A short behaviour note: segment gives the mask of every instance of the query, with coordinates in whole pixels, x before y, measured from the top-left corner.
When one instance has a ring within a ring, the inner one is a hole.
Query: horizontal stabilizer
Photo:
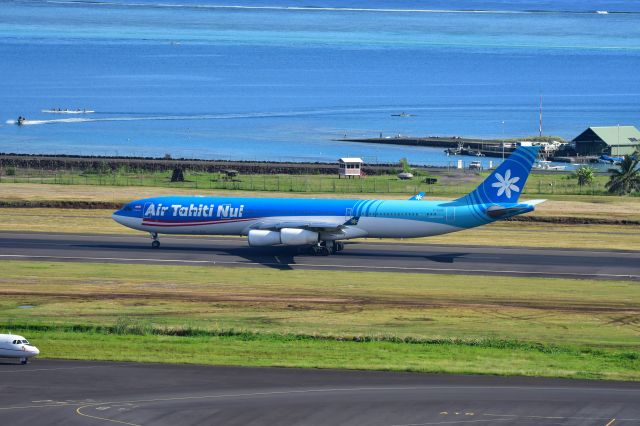
[[[535,206],[545,201],[544,199],[539,199],[537,200],[531,200],[520,203],[502,203],[489,206],[486,210],[486,214],[493,219],[502,219],[525,213],[527,213],[535,210]]]
[[[535,206],[544,202],[548,200],[544,199],[535,199],[537,200],[533,200],[523,201],[524,204],[527,204]]]

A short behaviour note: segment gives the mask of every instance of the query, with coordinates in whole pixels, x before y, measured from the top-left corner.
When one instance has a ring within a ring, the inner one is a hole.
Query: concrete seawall
[[[411,146],[434,147],[449,149],[455,149],[461,146],[465,155],[480,153],[484,156],[493,157],[497,157],[508,156],[515,148],[506,145],[503,152],[502,141],[498,140],[491,140],[456,137],[427,137],[423,138],[405,137],[364,138],[343,138],[337,140],[343,142],[369,143],[376,144],[401,145]]]

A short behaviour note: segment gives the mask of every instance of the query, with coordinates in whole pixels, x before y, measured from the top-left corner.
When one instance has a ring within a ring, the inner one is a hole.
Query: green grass
[[[440,171],[433,175],[438,178],[438,182],[432,185],[424,183],[424,175],[409,181],[401,181],[394,175],[373,175],[360,179],[340,179],[335,175],[324,175],[244,174],[229,180],[219,173],[187,172],[185,176],[186,182],[170,183],[171,172],[132,172],[122,171],[106,173],[92,173],[64,171],[17,170],[15,176],[3,176],[0,182],[11,183],[41,183],[71,185],[166,187],[185,189],[249,191],[295,193],[373,194],[413,194],[422,191],[435,196],[459,196],[470,192],[487,176],[488,172],[479,173],[463,172],[452,169],[451,173]],[[596,175],[593,185],[580,187],[568,171],[558,173],[532,173],[523,194],[532,195],[609,195],[604,184],[609,180],[607,175]]]
[[[93,360],[209,364],[222,365],[357,369],[469,374],[519,375],[621,380],[640,380],[640,362],[637,352],[626,350],[595,350],[584,348],[521,345],[514,342],[491,342],[476,344],[467,344],[440,342],[434,343],[401,343],[380,341],[358,342],[295,337],[258,335],[254,337],[235,336],[186,337],[148,335],[118,335],[92,332],[88,333],[51,331],[41,332],[31,331],[28,338],[47,351],[45,356],[51,358],[67,358]]]
[[[1,261],[2,274],[0,282],[0,329],[23,333],[36,343],[45,357],[241,365],[266,365],[300,367],[381,369],[461,373],[514,374],[640,380],[640,287],[635,282],[407,274],[194,267]],[[21,309],[21,305],[34,305],[32,309]]]

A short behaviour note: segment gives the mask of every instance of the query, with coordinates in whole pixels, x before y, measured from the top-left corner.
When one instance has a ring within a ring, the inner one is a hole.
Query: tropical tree
[[[640,172],[639,168],[640,158],[636,156],[625,155],[618,169],[613,168],[609,169],[610,179],[605,186],[608,188],[609,192],[621,195],[627,194],[635,190],[640,192]]]
[[[594,169],[588,166],[584,166],[576,170],[575,174],[574,174],[578,181],[578,186],[592,185],[594,178]]]
[[[412,171],[412,170],[407,159],[407,158],[402,157],[404,158],[401,158],[399,163],[403,173],[411,173]]]

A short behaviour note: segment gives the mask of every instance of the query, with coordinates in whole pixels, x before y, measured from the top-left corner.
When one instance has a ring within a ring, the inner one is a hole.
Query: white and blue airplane
[[[16,358],[20,360],[21,364],[27,364],[29,358],[39,355],[40,351],[26,339],[22,336],[10,334],[0,334],[0,358]]]
[[[521,193],[538,153],[538,147],[519,147],[504,162],[471,193],[452,201],[425,201],[421,192],[409,200],[309,199],[273,198],[236,198],[197,196],[166,196],[142,199],[128,203],[111,217],[118,223],[137,230],[149,232],[153,238],[152,247],[159,248],[158,234],[231,235],[247,236],[249,246],[309,246],[314,254],[327,255],[341,251],[344,247],[342,241],[355,238],[413,238],[444,234],[472,228],[531,211],[544,200],[518,201]]]

